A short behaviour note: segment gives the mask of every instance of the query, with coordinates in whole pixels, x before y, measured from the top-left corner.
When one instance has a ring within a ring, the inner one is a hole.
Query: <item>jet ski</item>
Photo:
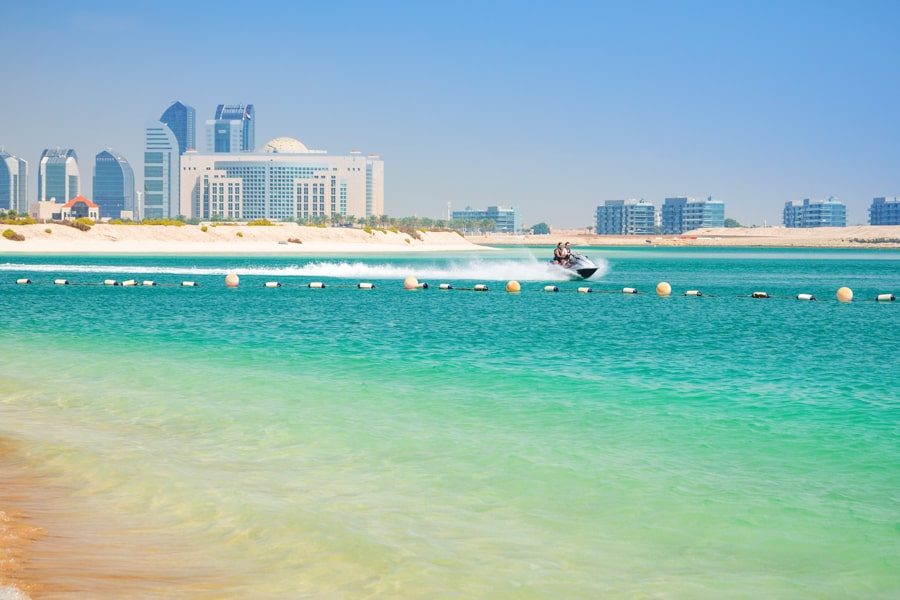
[[[567,264],[563,266],[552,261],[550,263],[553,268],[565,271],[570,277],[575,278],[588,279],[600,268],[586,256],[572,253],[569,257]]]

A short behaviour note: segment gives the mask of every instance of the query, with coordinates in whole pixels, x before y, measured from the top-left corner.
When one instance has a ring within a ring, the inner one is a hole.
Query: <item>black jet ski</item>
[[[570,277],[577,278],[588,279],[600,268],[586,256],[572,253],[569,258],[566,265],[564,266],[551,261],[551,267],[565,271]]]

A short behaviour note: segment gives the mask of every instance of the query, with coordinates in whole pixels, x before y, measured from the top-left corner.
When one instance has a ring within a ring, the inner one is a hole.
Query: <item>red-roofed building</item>
[[[61,220],[74,220],[80,218],[88,218],[98,222],[100,218],[100,210],[98,205],[80,195],[67,202],[61,209]]]

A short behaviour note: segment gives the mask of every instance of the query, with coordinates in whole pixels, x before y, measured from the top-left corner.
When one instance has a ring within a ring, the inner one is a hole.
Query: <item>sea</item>
[[[20,571],[0,569],[0,598],[519,599],[897,599],[900,589],[900,302],[875,301],[880,294],[900,294],[900,250],[699,248],[695,247],[578,248],[601,267],[588,281],[574,281],[547,268],[552,249],[523,246],[478,252],[304,256],[0,256],[0,473],[28,485],[6,501],[35,529]],[[156,286],[103,285],[106,280],[154,281]],[[842,287],[851,288],[852,303],[836,300]],[[671,284],[670,297],[656,294],[660,282]],[[227,274],[239,275],[239,287],[226,287]],[[521,292],[505,292],[508,281],[519,281]],[[404,289],[408,276],[421,286]]]

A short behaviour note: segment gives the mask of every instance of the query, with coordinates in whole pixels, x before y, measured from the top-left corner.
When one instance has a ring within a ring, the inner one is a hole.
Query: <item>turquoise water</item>
[[[0,435],[18,442],[17,463],[74,492],[85,537],[100,527],[105,541],[95,560],[135,572],[132,594],[152,596],[162,581],[169,597],[342,598],[896,598],[900,593],[900,334],[900,303],[873,302],[877,293],[900,293],[900,251],[602,248],[588,252],[603,268],[588,284],[598,293],[575,293],[585,283],[553,280],[542,263],[549,249],[521,249],[474,255],[330,257],[16,257],[0,259],[2,374],[0,385]],[[173,284],[192,279],[203,287],[53,286],[57,276],[78,284],[135,278]],[[101,598],[104,584],[80,574],[79,585]],[[432,284],[428,290],[403,290],[407,274]],[[660,280],[672,284],[673,297],[659,299],[653,290]],[[853,288],[854,303],[834,301],[840,286]],[[241,274],[239,289],[223,285],[228,272]],[[508,279],[521,281],[522,294],[503,292]],[[820,302],[797,301],[797,293],[813,293]],[[490,285],[486,293],[465,290],[478,282]],[[359,281],[373,282],[375,290],[356,290]],[[13,285],[19,276],[33,279],[31,286]],[[766,291],[774,298],[750,299],[754,291]],[[305,288],[309,281],[324,281],[326,289]],[[683,297],[685,290],[702,290],[704,297]],[[611,293],[627,286],[647,293]],[[154,548],[131,558],[132,548]]]

